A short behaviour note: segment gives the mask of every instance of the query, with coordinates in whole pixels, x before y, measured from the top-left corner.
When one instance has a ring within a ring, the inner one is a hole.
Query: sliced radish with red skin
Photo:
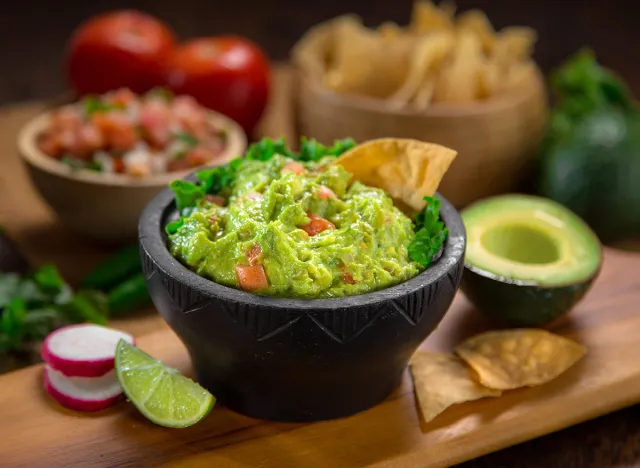
[[[113,404],[124,394],[117,378],[115,369],[100,377],[68,377],[45,364],[44,373],[44,384],[46,392],[62,406],[71,410],[90,412],[102,410]]]
[[[134,345],[134,337],[126,332],[91,324],[80,324],[63,327],[51,333],[44,341],[41,352],[43,360],[52,368],[69,377],[100,377],[113,370],[116,347],[120,337]]]

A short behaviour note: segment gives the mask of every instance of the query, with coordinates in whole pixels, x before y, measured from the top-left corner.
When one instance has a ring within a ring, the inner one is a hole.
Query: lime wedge
[[[148,419],[154,423],[165,427],[180,428],[188,427],[200,421],[210,412],[215,403],[215,398],[206,390],[196,383],[121,338],[116,348],[115,365],[118,379],[127,397],[140,412]]]

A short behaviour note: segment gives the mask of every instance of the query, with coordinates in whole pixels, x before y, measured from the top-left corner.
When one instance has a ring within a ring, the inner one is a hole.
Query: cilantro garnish
[[[176,206],[181,213],[187,208],[195,206],[199,200],[208,194],[221,194],[233,184],[237,170],[244,160],[269,161],[276,153],[300,161],[317,161],[328,156],[337,157],[355,145],[354,141],[350,139],[336,141],[332,147],[325,146],[312,139],[302,138],[299,152],[295,152],[286,146],[285,140],[281,138],[274,140],[270,138],[265,138],[260,141],[249,146],[244,156],[235,159],[226,165],[202,170],[196,173],[197,182],[182,180],[174,180],[169,185],[175,195]],[[167,225],[167,233],[172,234],[178,225],[174,222]]]
[[[438,252],[442,246],[448,234],[448,230],[439,219],[439,215],[441,204],[441,200],[436,197],[429,197],[427,196],[423,198],[427,203],[423,211],[417,214],[415,218],[415,228],[416,234],[408,247],[408,254],[410,259],[416,262],[426,269],[430,264],[433,258]]]
[[[173,92],[169,89],[164,87],[157,87],[150,90],[145,94],[144,98],[152,98],[156,97],[169,102],[173,100],[175,96]]]
[[[104,325],[107,321],[106,297],[102,292],[91,290],[80,290],[75,294],[53,265],[45,265],[30,276],[22,276],[15,273],[0,273],[0,353],[21,350],[27,343],[43,339],[49,333],[56,328],[63,325],[88,321]]]
[[[199,143],[198,139],[191,134],[187,132],[176,132],[174,135],[175,138],[189,145],[190,146],[195,146]]]
[[[84,111],[85,115],[89,116],[95,113],[102,112],[106,112],[115,108],[115,107],[107,104],[102,100],[100,96],[92,95],[88,95],[82,99],[82,104]]]

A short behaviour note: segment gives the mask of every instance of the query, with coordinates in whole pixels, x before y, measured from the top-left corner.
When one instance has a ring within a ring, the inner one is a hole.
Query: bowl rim
[[[295,73],[302,87],[306,87],[320,99],[328,105],[348,107],[381,115],[392,115],[417,118],[437,118],[475,116],[503,110],[517,106],[529,100],[541,90],[546,94],[544,76],[535,62],[528,86],[521,85],[503,94],[496,95],[484,100],[461,104],[443,103],[433,103],[423,110],[416,110],[410,106],[396,107],[382,99],[367,96],[335,92],[323,86],[299,65],[295,65]]]
[[[139,239],[141,247],[163,273],[176,281],[185,284],[203,297],[215,297],[238,304],[264,307],[274,309],[296,310],[303,313],[313,310],[331,310],[376,305],[383,302],[404,297],[437,282],[458,265],[463,266],[466,243],[466,232],[460,214],[448,200],[438,193],[442,203],[440,212],[442,220],[449,230],[443,252],[439,259],[423,272],[409,280],[387,288],[363,294],[338,298],[330,298],[308,299],[261,296],[216,283],[193,272],[171,255],[166,245],[164,230],[165,221],[170,214],[175,212],[174,194],[169,188],[165,188],[147,205],[141,215],[139,223]]]
[[[48,124],[53,113],[59,110],[78,106],[78,101],[70,104],[59,106],[54,109],[40,113],[22,126],[18,133],[17,140],[18,153],[21,159],[31,165],[43,171],[54,174],[65,179],[99,185],[119,187],[158,187],[164,185],[177,178],[181,178],[198,169],[226,164],[235,158],[244,154],[248,145],[248,140],[240,125],[228,117],[212,110],[207,109],[208,119],[227,131],[227,145],[214,164],[207,164],[186,170],[153,175],[137,179],[124,174],[102,173],[86,170],[74,170],[66,166],[59,161],[43,153],[37,146],[37,138]]]

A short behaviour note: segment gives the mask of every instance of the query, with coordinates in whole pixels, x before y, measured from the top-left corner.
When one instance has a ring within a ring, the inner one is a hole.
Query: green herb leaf
[[[25,336],[26,334],[30,340],[43,340],[53,330],[60,327],[66,323],[61,316],[60,312],[54,308],[50,307],[44,307],[30,310],[24,319]]]
[[[174,99],[175,95],[170,89],[163,87],[157,87],[152,89],[145,94],[145,98],[159,98],[164,100],[170,102]]]
[[[84,162],[74,157],[69,156],[65,156],[61,158],[61,163],[69,167],[74,170],[84,169],[86,166]]]
[[[184,217],[181,217],[181,218],[175,221],[173,221],[167,224],[165,228],[165,232],[169,235],[172,235],[176,233],[184,224]]]
[[[0,274],[0,310],[12,301],[11,300],[16,297],[21,285],[22,279],[18,274],[10,273],[5,274]]]
[[[89,290],[80,291],[68,302],[60,306],[61,313],[72,322],[79,323],[88,321],[89,322],[101,325],[106,325],[108,320],[108,314],[106,305],[107,301],[106,296],[102,293],[98,291]]]
[[[20,298],[14,298],[4,309],[0,318],[0,351],[5,352],[20,349],[25,335],[25,331],[24,322],[27,315],[27,310],[25,301]]]
[[[175,195],[176,205],[179,211],[185,208],[193,206],[207,194],[198,184],[190,181],[179,179],[171,182],[169,186]]]
[[[198,139],[194,136],[187,132],[176,132],[174,135],[175,138],[191,146],[195,146],[199,143]]]
[[[355,141],[351,139],[337,140],[332,147],[327,147],[319,143],[314,139],[308,139],[302,136],[301,140],[300,151],[296,158],[297,159],[304,162],[309,161],[316,162],[327,156],[339,156],[356,145]]]
[[[416,235],[412,240],[408,247],[408,254],[410,259],[416,262],[426,269],[431,263],[434,257],[438,252],[442,246],[448,234],[448,230],[439,219],[439,215],[441,204],[441,200],[436,197],[423,197],[427,203],[423,211],[417,214],[415,220],[415,225]]]
[[[84,97],[81,103],[83,107],[85,115],[89,116],[101,112],[106,112],[113,109],[113,106],[108,105],[102,100],[100,96],[94,95],[91,95]]]
[[[92,160],[87,163],[86,168],[86,169],[97,172],[103,172],[103,168],[102,164],[98,161],[94,160]]]
[[[59,293],[66,284],[54,265],[44,265],[34,273],[34,279],[37,285],[44,291],[55,294]]]

